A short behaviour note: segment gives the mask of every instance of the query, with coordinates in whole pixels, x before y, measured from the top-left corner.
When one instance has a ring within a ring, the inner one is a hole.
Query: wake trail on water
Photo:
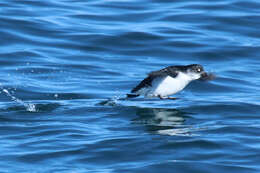
[[[2,92],[6,94],[6,96],[10,97],[12,101],[13,101],[24,106],[25,107],[27,111],[32,112],[37,112],[36,107],[36,105],[32,103],[27,103],[20,99],[12,95],[8,90],[3,88],[1,85],[2,84],[0,84]]]

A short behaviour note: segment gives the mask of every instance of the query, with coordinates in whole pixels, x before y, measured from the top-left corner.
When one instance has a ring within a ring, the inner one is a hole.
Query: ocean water
[[[119,1],[115,0],[85,1],[81,0],[9,0],[0,2],[0,149],[0,172],[50,172],[79,173],[83,172],[116,173],[138,172],[221,173],[237,172],[242,173],[260,172],[260,80],[259,76],[260,70],[260,1],[254,0],[221,0],[217,1],[199,0],[175,1],[143,0],[137,1],[123,0]],[[175,96],[181,99],[175,100],[145,99],[141,97],[129,100],[123,99],[127,93],[151,71],[171,65],[185,65],[194,63],[202,64],[206,70],[218,76],[215,80],[207,82],[195,81]]]

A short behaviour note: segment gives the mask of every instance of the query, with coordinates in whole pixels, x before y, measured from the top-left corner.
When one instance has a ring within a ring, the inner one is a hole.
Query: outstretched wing
[[[134,93],[141,89],[141,88],[150,87],[152,86],[152,83],[155,78],[162,77],[170,76],[174,78],[178,75],[178,73],[177,69],[172,66],[156,71],[154,71],[148,74],[148,77],[147,77],[139,83],[136,87],[131,90],[131,93]]]

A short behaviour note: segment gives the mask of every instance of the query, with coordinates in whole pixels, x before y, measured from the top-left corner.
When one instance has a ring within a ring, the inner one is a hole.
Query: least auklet
[[[147,77],[139,83],[136,87],[131,90],[131,94],[127,94],[128,99],[129,98],[136,97],[140,95],[144,95],[146,97],[158,97],[161,99],[177,99],[175,98],[169,97],[169,96],[179,92],[185,88],[191,81],[199,79],[204,80],[208,80],[213,79],[214,75],[206,73],[201,65],[197,64],[190,64],[192,65],[180,66],[181,65],[175,66],[170,66],[157,71],[154,71],[148,74],[148,77]]]

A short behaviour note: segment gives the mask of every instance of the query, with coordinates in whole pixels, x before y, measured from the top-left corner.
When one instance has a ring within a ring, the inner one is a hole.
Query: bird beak
[[[199,79],[203,81],[208,80],[209,75],[207,74],[209,73],[204,72],[200,74],[200,78]]]
[[[215,74],[209,73],[204,72],[200,74],[200,76],[199,80],[206,81],[213,80],[217,77],[214,75]]]

